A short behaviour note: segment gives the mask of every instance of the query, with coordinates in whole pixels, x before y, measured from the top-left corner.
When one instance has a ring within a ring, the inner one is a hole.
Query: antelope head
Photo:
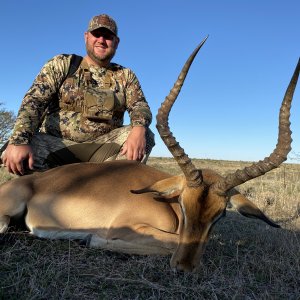
[[[157,128],[162,139],[177,162],[183,173],[183,175],[176,176],[157,182],[151,186],[135,192],[139,193],[152,192],[161,199],[177,199],[180,205],[182,213],[182,221],[179,230],[179,242],[177,247],[171,258],[171,266],[179,270],[188,271],[192,271],[199,266],[202,254],[206,243],[209,237],[209,232],[218,219],[224,215],[228,202],[231,201],[234,207],[242,214],[246,216],[258,218],[275,227],[280,227],[265,216],[261,210],[249,200],[234,189],[235,187],[252,179],[262,175],[277,167],[286,160],[288,154],[291,149],[291,134],[289,117],[291,104],[299,73],[300,65],[299,61],[288,87],[280,109],[278,142],[274,150],[269,157],[241,170],[236,171],[223,177],[209,170],[200,170],[195,167],[184,150],[178,143],[170,130],[168,123],[168,119],[169,113],[180,91],[191,64],[197,53],[205,42],[207,38],[205,38],[191,55],[185,64],[176,82],[160,108],[157,115]]]

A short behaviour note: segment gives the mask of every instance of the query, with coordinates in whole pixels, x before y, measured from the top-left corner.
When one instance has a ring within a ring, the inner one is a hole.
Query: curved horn
[[[228,191],[228,190],[247,181],[262,175],[271,170],[277,168],[280,164],[286,160],[288,154],[291,149],[292,137],[291,139],[290,120],[289,122],[291,104],[293,97],[294,92],[296,87],[299,74],[300,64],[300,58],[299,60],[284,97],[282,103],[280,110],[279,117],[279,126],[278,141],[276,146],[274,150],[269,157],[267,157],[262,161],[257,162],[252,165],[241,170],[238,170],[235,172],[226,176],[224,181],[217,182],[215,188],[222,192]]]
[[[189,158],[185,153],[183,148],[178,143],[170,130],[168,123],[168,119],[170,111],[182,87],[187,74],[190,67],[195,57],[202,46],[208,38],[208,35],[197,47],[190,56],[184,65],[180,73],[178,78],[173,87],[170,91],[169,95],[167,96],[159,109],[156,117],[157,121],[157,129],[162,139],[167,147],[174,157],[185,176],[186,177],[188,186],[199,186],[202,182],[202,177],[200,172],[194,166]]]

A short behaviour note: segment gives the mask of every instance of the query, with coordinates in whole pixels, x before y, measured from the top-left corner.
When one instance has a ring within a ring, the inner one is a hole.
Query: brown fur
[[[3,184],[0,188],[0,221],[3,233],[8,225],[10,217],[21,215],[27,208],[26,223],[33,234],[47,238],[84,238],[89,239],[92,246],[130,253],[149,254],[166,254],[174,252],[179,245],[172,258],[173,266],[185,270],[191,270],[195,268],[200,259],[201,254],[197,254],[206,242],[213,219],[220,215],[226,207],[226,199],[208,191],[211,184],[221,177],[208,169],[203,171],[204,181],[207,187],[201,190],[193,188],[186,188],[184,176],[172,176],[145,165],[136,162],[122,161],[115,161],[101,164],[89,163],[84,163],[62,166],[40,174],[35,174],[22,177]],[[181,207],[185,210],[184,223]],[[190,261],[187,257],[195,257]]]

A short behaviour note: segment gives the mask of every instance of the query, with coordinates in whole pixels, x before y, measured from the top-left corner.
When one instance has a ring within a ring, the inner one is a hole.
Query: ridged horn
[[[290,110],[294,92],[296,87],[299,75],[300,63],[300,58],[285,94],[282,103],[280,110],[279,117],[279,129],[277,145],[271,155],[263,160],[241,170],[238,170],[235,172],[226,176],[225,179],[215,184],[215,188],[222,192],[228,191],[232,188],[252,179],[260,176],[276,168],[283,162],[287,159],[287,156],[291,149],[292,137],[291,139],[290,120],[289,121],[290,114]]]
[[[196,48],[190,56],[184,65],[181,71],[177,80],[174,85],[169,94],[165,99],[158,111],[156,118],[157,122],[156,126],[160,136],[180,167],[186,178],[188,186],[199,186],[202,182],[202,176],[185,153],[184,149],[178,143],[170,130],[168,122],[169,114],[172,107],[175,101],[179,94],[190,67],[195,57],[200,49],[208,38],[208,35]]]

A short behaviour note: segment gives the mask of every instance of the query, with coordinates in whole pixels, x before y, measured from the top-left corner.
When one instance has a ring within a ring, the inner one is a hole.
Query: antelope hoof
[[[93,234],[88,234],[82,241],[81,239],[80,245],[88,247],[90,247],[91,242]]]
[[[1,216],[0,219],[0,233],[4,233],[6,232],[10,221],[10,217],[8,216]]]

